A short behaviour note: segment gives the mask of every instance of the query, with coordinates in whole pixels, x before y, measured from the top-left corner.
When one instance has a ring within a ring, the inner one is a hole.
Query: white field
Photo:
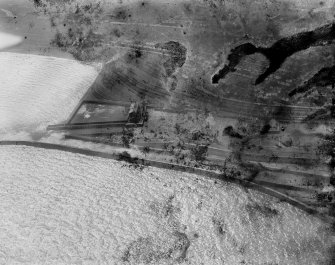
[[[11,53],[0,53],[0,139],[13,139],[17,140],[22,139],[38,138],[40,134],[43,134],[47,125],[66,121],[66,120],[94,80],[98,73],[94,67],[81,64],[73,60],[42,56]]]
[[[0,264],[178,264],[326,264],[334,237],[322,222],[287,204],[265,195],[230,184],[216,184],[211,180],[190,174],[148,167],[141,170],[119,162],[60,151],[18,146],[0,146]]]
[[[22,37],[11,34],[0,32],[0,50],[3,49],[9,48],[9,47],[17,45],[22,42]],[[4,11],[3,8],[2,11]]]

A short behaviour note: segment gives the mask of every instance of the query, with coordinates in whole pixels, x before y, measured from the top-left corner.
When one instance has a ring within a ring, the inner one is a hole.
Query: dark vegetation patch
[[[142,151],[146,156],[149,152],[150,153],[151,150],[149,146],[144,146]]]
[[[206,138],[206,134],[205,132],[200,130],[195,130],[197,131],[193,131],[191,134],[191,138],[194,142],[195,141],[201,140]]]
[[[261,166],[249,162],[245,162],[242,160],[238,163],[241,174],[242,175],[244,180],[251,181],[253,181],[258,175],[261,171]]]
[[[42,0],[33,0],[35,6],[38,7],[42,7],[43,3]]]
[[[83,31],[79,31],[75,32],[72,28],[68,30],[67,34],[61,33],[62,32],[57,32],[54,39],[51,43],[51,45],[55,46],[71,53],[74,57],[76,59],[80,61],[92,61],[97,59],[96,51],[97,47],[101,47],[102,40],[102,36],[95,33],[91,30],[87,32]]]
[[[116,54],[117,50],[112,44],[124,34],[119,25],[109,24],[108,22],[118,21],[127,22],[131,16],[130,8],[120,7],[111,9],[112,14],[106,11],[105,7],[109,9],[105,2],[89,3],[80,3],[74,0],[67,0],[62,3],[54,7],[47,5],[43,8],[45,13],[49,16],[51,25],[58,31],[51,43],[54,46],[73,55],[77,60],[84,61],[108,61]],[[131,51],[125,60],[136,60],[141,57],[142,51],[134,49],[136,51]]]
[[[324,120],[326,121],[330,119],[335,118],[335,93],[334,89],[335,85],[335,66],[330,67],[325,67],[323,68],[311,78],[302,85],[290,91],[289,96],[292,97],[298,94],[302,94],[306,97],[318,88],[324,88],[323,92],[326,95],[322,95],[317,89],[316,91],[319,98],[313,99],[313,103],[320,105],[325,107],[309,115],[305,119],[306,122],[320,120]],[[331,95],[329,95],[329,91],[325,90],[325,88],[331,86]],[[328,101],[329,103],[329,96],[331,96],[331,105],[325,106]]]
[[[125,151],[119,154],[119,160],[125,161],[131,163],[132,163],[133,159],[130,154],[126,151]]]
[[[228,229],[226,224],[223,219],[221,219],[213,217],[212,220],[214,226],[218,234],[223,235],[225,235],[227,233]]]
[[[319,145],[318,148],[317,152],[322,156],[328,160],[328,162],[327,163],[330,175],[330,184],[334,186],[335,186],[335,173],[334,175],[335,169],[335,129],[329,134],[324,136]]]
[[[142,237],[131,243],[124,252],[121,260],[124,262],[128,262],[132,264],[148,264],[152,263],[159,264],[159,262],[169,261],[176,262],[181,262],[185,261],[187,255],[187,251],[190,245],[190,241],[185,233],[178,232],[174,232],[167,238],[160,239],[162,238],[145,237],[147,238]]]
[[[224,164],[222,178],[228,178],[241,179],[249,181],[253,181],[264,169],[262,165],[250,162],[249,162],[245,156],[246,153],[249,153],[249,148],[254,148],[259,151],[262,150],[262,146],[258,146],[251,141],[258,138],[264,134],[268,132],[269,128],[267,122],[261,119],[251,119],[240,118],[237,123],[235,127],[229,126],[223,132],[231,137],[230,144],[230,148],[232,151],[231,155],[227,158]],[[240,183],[245,186],[248,186],[248,183]]]
[[[177,68],[181,68],[184,64],[186,60],[186,56],[187,50],[183,45],[178,42],[174,41],[168,41],[170,42],[163,43],[159,43],[155,45],[155,48],[158,48],[163,49],[164,53],[167,55],[167,59],[163,62],[163,64],[166,74],[167,77],[169,77],[175,72]]]
[[[269,124],[265,124],[262,128],[260,132],[261,135],[265,135],[266,134],[270,131],[271,127],[271,125]]]
[[[258,118],[249,119],[247,118],[239,118],[236,127],[236,131],[240,134],[245,138],[254,137],[254,136],[258,136],[260,132],[264,125],[264,121],[262,119]]]
[[[287,58],[298,52],[314,46],[323,46],[332,44],[335,37],[335,24],[327,24],[327,25],[317,28],[311,31],[302,32],[288,37],[283,38],[277,41],[271,47],[257,47],[251,43],[244,43],[232,49],[227,59],[229,62],[212,77],[212,84],[218,84],[219,80],[224,78],[228,73],[236,71],[236,67],[244,57],[257,53],[264,55],[269,60],[269,66],[263,73],[259,75],[255,82],[255,85],[262,83],[265,79],[278,70]]]
[[[103,10],[99,3],[95,4],[90,3],[90,4],[71,6],[63,12],[59,13],[54,13],[50,11],[50,21],[53,27],[57,27],[57,32],[54,39],[51,41],[51,45],[55,46],[73,55],[77,60],[84,61],[94,61],[102,58],[104,49],[103,45],[105,41],[106,36],[105,36],[97,31],[99,20],[103,13]]]
[[[227,126],[224,130],[224,134],[225,134],[233,138],[242,139],[243,137],[242,135],[235,130],[234,130],[233,126]]]
[[[154,213],[155,216],[159,218],[159,226],[164,226],[165,232],[161,235],[157,235],[145,238],[141,237],[130,244],[123,253],[122,261],[131,263],[132,264],[159,264],[167,261],[175,264],[186,260],[187,252],[191,242],[186,234],[180,231],[180,226],[179,222],[176,218],[176,214],[180,211],[179,207],[174,204],[175,195],[172,195],[162,202],[155,201],[149,204],[150,211]]]
[[[131,143],[135,142],[134,141],[134,133],[132,129],[124,128],[123,127],[122,135],[121,139],[124,146],[124,147],[129,148]]]
[[[272,117],[277,120],[286,121],[288,122],[291,118],[292,117],[291,108],[289,106],[283,105],[279,105],[281,106],[276,107],[274,111],[271,114]]]
[[[250,39],[250,36],[256,36],[259,41],[267,43],[272,40],[280,37],[280,27],[276,21],[271,18],[282,14],[285,18],[292,17],[295,19],[296,14],[292,13],[293,9],[291,8],[292,4],[287,2],[271,1],[261,1],[257,2],[241,0],[228,1],[216,0],[203,0],[206,6],[208,6],[212,17],[219,23],[225,22],[226,25],[221,25],[220,29],[223,31],[227,30],[227,31],[232,33],[239,38]]]
[[[151,203],[149,206],[150,210],[156,215],[161,218],[169,218],[173,216],[173,214],[174,214],[180,211],[180,209],[179,208],[174,206],[173,202],[176,196],[172,195],[168,197],[167,200],[162,203],[156,202]]]
[[[204,145],[198,145],[198,144],[191,148],[191,153],[194,158],[194,160],[201,163],[206,159],[208,150],[208,146]]]
[[[279,214],[278,210],[272,208],[268,206],[259,204],[257,203],[248,203],[245,207],[245,208],[247,212],[250,217],[254,218],[258,216],[262,216],[267,218],[271,218],[275,217]]]
[[[113,28],[112,33],[112,34],[118,38],[119,38],[123,35],[122,31],[118,28]]]
[[[329,205],[329,211],[328,212],[330,216],[335,217],[335,204],[334,197],[333,195],[333,200],[332,201]]]
[[[169,161],[177,163],[181,165],[199,167],[207,163],[208,150],[208,146],[216,140],[217,131],[210,130],[210,128],[203,119],[205,118],[201,115],[194,117],[191,115],[187,117],[182,121],[179,121],[174,124],[175,131],[173,132],[174,138],[170,140],[163,145],[163,149],[165,153],[167,153],[174,158]]]
[[[322,202],[328,203],[335,202],[335,192],[333,191],[331,192],[322,192],[317,194],[316,197],[317,197],[317,201]]]
[[[328,260],[326,264],[327,265],[335,265],[335,244],[333,244],[333,246],[329,248],[328,253],[329,253],[328,256],[329,254]]]
[[[331,102],[330,111],[331,118],[335,118],[335,97],[333,97]]]
[[[126,166],[136,169],[138,169],[143,170],[145,166],[145,161],[142,159],[136,157],[132,157],[126,150],[118,155],[118,159],[119,161],[123,161],[129,163]]]
[[[183,7],[183,11],[184,11],[186,15],[191,15],[193,12],[193,8],[191,4],[186,2],[187,3],[183,3],[182,5]]]
[[[171,78],[172,80],[170,86],[170,91],[175,91],[177,87],[177,82],[178,84],[177,80],[178,81],[175,75],[172,75]]]
[[[229,179],[233,179],[240,178],[241,174],[241,172],[239,169],[237,164],[233,162],[232,164],[231,162],[231,158],[226,158],[224,164],[220,169],[221,173],[221,178],[224,180]]]
[[[234,236],[229,230],[228,226],[224,220],[224,219],[219,217],[213,216],[212,219],[212,221],[215,231],[220,238],[222,238],[230,244],[234,248],[239,251],[241,248],[240,244],[238,242]]]
[[[43,8],[46,11],[47,6],[64,5],[69,4],[74,2],[76,0],[31,0],[29,1],[33,1],[35,7],[39,8]]]
[[[301,258],[307,254],[312,254],[310,253],[316,251],[316,248],[320,247],[321,242],[319,238],[316,236],[312,237],[306,237],[302,239],[300,243],[299,243],[293,238],[289,239],[287,243],[285,245],[285,250],[288,256],[292,256],[296,258],[297,260],[301,260]],[[312,264],[320,264],[324,265],[329,264],[326,255],[329,247],[326,248],[328,249],[320,249],[320,251],[322,251],[324,256],[322,260],[323,261],[319,260],[319,262]]]
[[[325,124],[327,124],[327,120],[328,121],[330,116],[327,108],[322,108],[306,116],[302,121],[305,123],[310,125],[310,127],[317,126],[317,123],[315,122],[321,122]]]
[[[136,63],[140,62],[138,61],[143,55],[143,51],[139,48],[135,48],[137,49],[133,49],[128,52],[126,58],[126,62],[129,63]]]
[[[128,19],[132,17],[132,16],[131,12],[127,9],[123,7],[119,7],[114,10],[112,15],[111,16],[112,19],[120,21],[124,21],[123,22],[128,20]]]
[[[232,125],[228,126],[223,130],[223,134],[227,135],[234,139],[235,139],[234,144],[236,145],[234,149],[243,150],[244,148],[249,146],[249,144],[250,140],[261,135],[267,134],[270,131],[271,127],[268,123],[267,120],[269,119],[263,120],[258,118],[252,119],[241,118],[237,120],[239,121],[238,122],[235,127],[235,129]],[[277,116],[276,112],[271,115]]]

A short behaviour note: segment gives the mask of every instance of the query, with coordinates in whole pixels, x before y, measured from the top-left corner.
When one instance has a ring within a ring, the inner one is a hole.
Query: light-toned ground
[[[96,264],[174,264],[178,261],[182,264],[247,264],[320,264],[330,257],[330,246],[335,239],[329,228],[319,220],[306,214],[287,204],[254,191],[248,191],[234,185],[222,183],[189,174],[154,168],[135,169],[127,164],[104,159],[58,151],[19,146],[15,147],[2,146],[0,150],[0,216],[0,260],[2,264]]]
[[[68,117],[85,93],[97,75],[97,70],[93,67],[81,64],[73,60],[42,56],[11,53],[2,52],[0,55],[0,82],[1,86],[0,95],[0,134],[1,139],[15,139],[15,135],[19,134],[21,138],[39,138],[41,134],[45,134],[46,125],[65,122]]]

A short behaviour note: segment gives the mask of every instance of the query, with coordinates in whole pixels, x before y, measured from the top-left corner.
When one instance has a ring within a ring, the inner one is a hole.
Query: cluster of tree
[[[329,168],[330,174],[331,175],[330,182],[331,185],[335,186],[335,129],[333,129],[330,134],[325,135],[322,140],[321,143],[318,148],[318,152],[327,159],[327,164]]]
[[[122,134],[121,139],[124,146],[124,147],[128,148],[130,147],[130,143],[134,142],[134,132],[130,129],[124,128],[122,132]]]

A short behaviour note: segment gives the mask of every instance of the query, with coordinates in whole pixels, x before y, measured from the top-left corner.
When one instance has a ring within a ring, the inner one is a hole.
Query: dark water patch
[[[215,74],[212,78],[212,83],[214,84],[218,84],[219,80],[225,78],[226,75],[231,72],[235,72],[236,70],[235,66],[236,67],[245,56],[250,55],[251,55],[257,52],[257,48],[252,44],[250,43],[247,43],[240,45],[231,50],[230,54],[228,55],[227,59],[229,63],[227,64]]]
[[[246,43],[238,46],[231,50],[231,51],[227,58],[228,62],[218,73],[213,76],[212,81],[213,84],[217,84],[219,80],[224,78],[228,73],[236,71],[236,67],[244,57],[252,54],[259,53],[265,56],[269,62],[269,66],[263,73],[259,75],[255,82],[255,86],[265,81],[265,79],[278,70],[287,58],[298,52],[314,46],[323,46],[332,44],[335,37],[335,24],[332,23],[315,29],[315,30],[303,32],[287,37],[281,39],[277,41],[270,47],[257,47],[251,43]]]
[[[333,67],[327,67],[323,68],[311,78],[304,83],[303,85],[296,88],[289,92],[289,96],[291,97],[297,94],[305,93],[306,92],[316,87],[324,87],[328,86],[333,85],[335,84],[335,66],[331,66]]]

